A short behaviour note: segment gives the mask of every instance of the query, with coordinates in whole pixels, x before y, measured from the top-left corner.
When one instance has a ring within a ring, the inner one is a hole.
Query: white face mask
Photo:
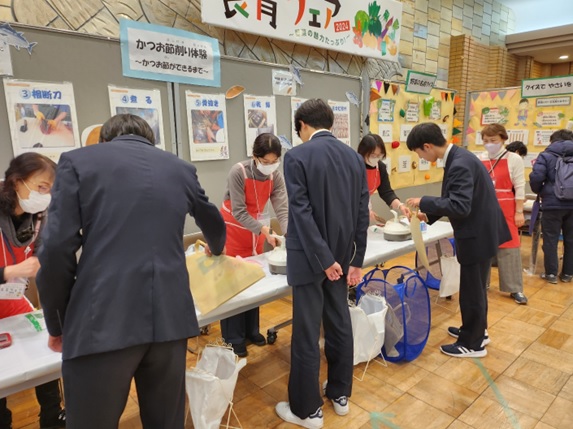
[[[484,146],[489,155],[492,156],[496,155],[500,150],[502,146],[502,143],[485,143]]]
[[[259,162],[257,162],[257,168],[262,174],[267,176],[272,174],[279,166],[280,164],[280,160],[275,163],[266,165]]]
[[[24,184],[30,191],[29,197],[26,199],[22,199],[18,194],[18,202],[23,211],[28,213],[33,214],[45,211],[48,207],[51,201],[51,196],[49,193],[45,194],[41,194],[37,191],[30,189],[24,181]]]
[[[370,166],[375,168],[382,159],[382,157],[376,157],[370,156],[372,157],[367,158],[366,163]]]

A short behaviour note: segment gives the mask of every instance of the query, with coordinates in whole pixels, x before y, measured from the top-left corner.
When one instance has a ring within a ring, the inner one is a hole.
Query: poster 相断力
[[[4,87],[14,154],[16,156],[24,152],[34,151],[47,156],[56,161],[58,160],[61,153],[80,147],[80,137],[77,120],[73,86],[70,82],[58,83],[37,82],[8,79],[4,79]]]

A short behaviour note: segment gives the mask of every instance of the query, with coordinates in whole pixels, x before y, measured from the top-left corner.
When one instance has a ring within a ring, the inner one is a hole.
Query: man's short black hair
[[[155,137],[153,131],[146,121],[138,116],[131,114],[117,114],[106,121],[102,126],[100,133],[100,142],[108,142],[119,136],[132,134],[143,137],[149,141],[153,145],[155,145]]]
[[[301,126],[300,121],[301,121],[313,128],[318,129],[331,129],[334,122],[334,115],[330,106],[321,99],[309,99],[300,105],[300,107],[296,110],[294,120],[295,126],[295,130],[299,136]]]
[[[550,139],[550,143],[552,143],[558,141],[572,141],[573,139],[573,132],[569,130],[565,129],[560,129],[551,134]]]
[[[442,147],[446,144],[446,140],[443,135],[442,131],[439,126],[434,123],[426,122],[414,126],[407,138],[407,146],[409,150],[413,151],[416,149],[421,149],[425,143],[429,143],[435,146]]]

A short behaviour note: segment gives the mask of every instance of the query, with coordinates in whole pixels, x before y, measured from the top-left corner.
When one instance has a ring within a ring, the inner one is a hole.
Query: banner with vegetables
[[[202,22],[240,31],[341,52],[397,62],[398,58],[402,13],[402,3],[394,0],[267,0],[202,0]]]

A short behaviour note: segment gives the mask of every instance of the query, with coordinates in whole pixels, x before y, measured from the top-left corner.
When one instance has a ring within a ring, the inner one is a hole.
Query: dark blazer
[[[337,262],[342,266],[343,271],[347,274],[349,265],[361,268],[365,254],[369,221],[368,207],[369,197],[363,158],[351,148],[338,140],[329,131],[319,131],[307,142],[287,152],[284,159],[284,172],[289,204],[289,226],[286,240],[287,256],[287,277],[290,285],[308,284],[315,276],[323,276],[325,270]]]
[[[48,219],[43,235],[43,245],[39,252],[41,268],[37,276],[37,283],[49,333],[53,336],[63,335],[63,359],[121,349],[140,344],[178,340],[198,335],[199,329],[189,285],[182,239],[186,215],[190,214],[203,233],[214,254],[220,254],[225,244],[225,226],[217,207],[210,203],[198,181],[195,167],[172,154],[156,148],[143,138],[129,135],[119,137],[110,142],[86,147],[62,154],[57,169]],[[76,253],[81,247],[81,255],[76,263]]]
[[[442,184],[441,197],[426,196],[421,199],[420,210],[427,214],[430,224],[444,216],[448,217],[453,227],[458,261],[464,265],[469,265],[484,261],[491,258],[497,254],[498,246],[511,239],[511,235],[496,197],[492,181],[482,162],[472,153],[460,147],[453,145],[447,157],[444,172],[444,176]]]

